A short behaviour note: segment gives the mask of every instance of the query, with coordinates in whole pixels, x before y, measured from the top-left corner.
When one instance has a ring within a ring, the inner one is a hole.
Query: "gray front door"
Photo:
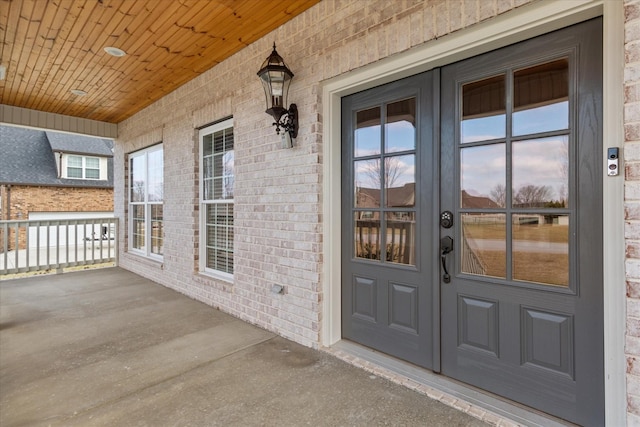
[[[342,295],[343,337],[374,348],[424,367],[432,368],[433,354],[433,281],[438,279],[432,268],[434,231],[431,225],[437,208],[437,198],[432,183],[437,180],[437,170],[433,166],[437,161],[434,143],[434,99],[433,92],[434,72],[429,72],[344,98],[342,106],[343,132],[342,204],[345,215],[343,219]]]
[[[343,99],[343,337],[581,425],[604,424],[602,224],[602,20],[596,19]]]
[[[442,373],[473,385],[583,425],[599,425],[604,423],[602,244],[602,64],[601,19],[597,19],[449,66],[442,69],[441,210],[454,212],[454,227],[441,229],[441,236],[454,238],[454,251],[444,256],[451,276],[450,283],[442,283]]]

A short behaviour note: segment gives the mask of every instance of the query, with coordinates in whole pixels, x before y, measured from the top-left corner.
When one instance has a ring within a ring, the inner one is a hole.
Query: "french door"
[[[602,269],[602,19],[596,19],[348,97],[343,99],[343,212],[342,309],[343,337],[581,425],[604,424]]]

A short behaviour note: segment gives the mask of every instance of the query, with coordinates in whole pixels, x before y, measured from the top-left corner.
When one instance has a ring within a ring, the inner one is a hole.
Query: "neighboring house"
[[[11,126],[0,126],[0,220],[25,220],[29,219],[50,220],[113,216],[113,141],[70,134],[29,129]],[[26,236],[22,234],[19,237],[19,248],[23,250],[26,246]],[[9,239],[9,249],[15,249],[15,239]],[[31,239],[30,246],[35,245],[35,239]]]

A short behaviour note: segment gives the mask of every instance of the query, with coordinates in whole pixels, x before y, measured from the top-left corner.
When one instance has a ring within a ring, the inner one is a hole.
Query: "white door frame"
[[[324,125],[324,154],[323,179],[324,197],[323,214],[324,218],[323,315],[321,331],[321,345],[330,346],[341,340],[341,148],[341,98],[353,93],[512,44],[598,16],[604,16],[603,48],[603,162],[608,147],[622,146],[624,142],[623,123],[624,11],[623,2],[619,0],[565,0],[534,2],[470,27],[328,80],[322,83],[322,94]],[[606,425],[626,425],[626,366],[624,350],[624,335],[626,320],[624,261],[624,173],[614,178],[603,175],[604,291],[605,405]]]

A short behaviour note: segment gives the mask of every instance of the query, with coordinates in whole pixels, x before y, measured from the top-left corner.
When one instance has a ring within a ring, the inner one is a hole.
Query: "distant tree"
[[[503,184],[497,184],[490,192],[490,196],[493,201],[500,207],[505,207],[506,201],[506,186]]]
[[[542,207],[549,202],[552,201],[553,192],[550,186],[543,185],[539,186],[529,184],[521,187],[517,191],[514,196],[514,205],[521,207]]]
[[[364,172],[365,175],[368,179],[368,184],[373,188],[381,188],[382,184],[381,180],[384,176],[384,181],[386,188],[393,188],[400,177],[407,170],[407,166],[401,163],[398,157],[386,157],[384,160],[384,167],[381,172],[381,161],[369,162]]]

